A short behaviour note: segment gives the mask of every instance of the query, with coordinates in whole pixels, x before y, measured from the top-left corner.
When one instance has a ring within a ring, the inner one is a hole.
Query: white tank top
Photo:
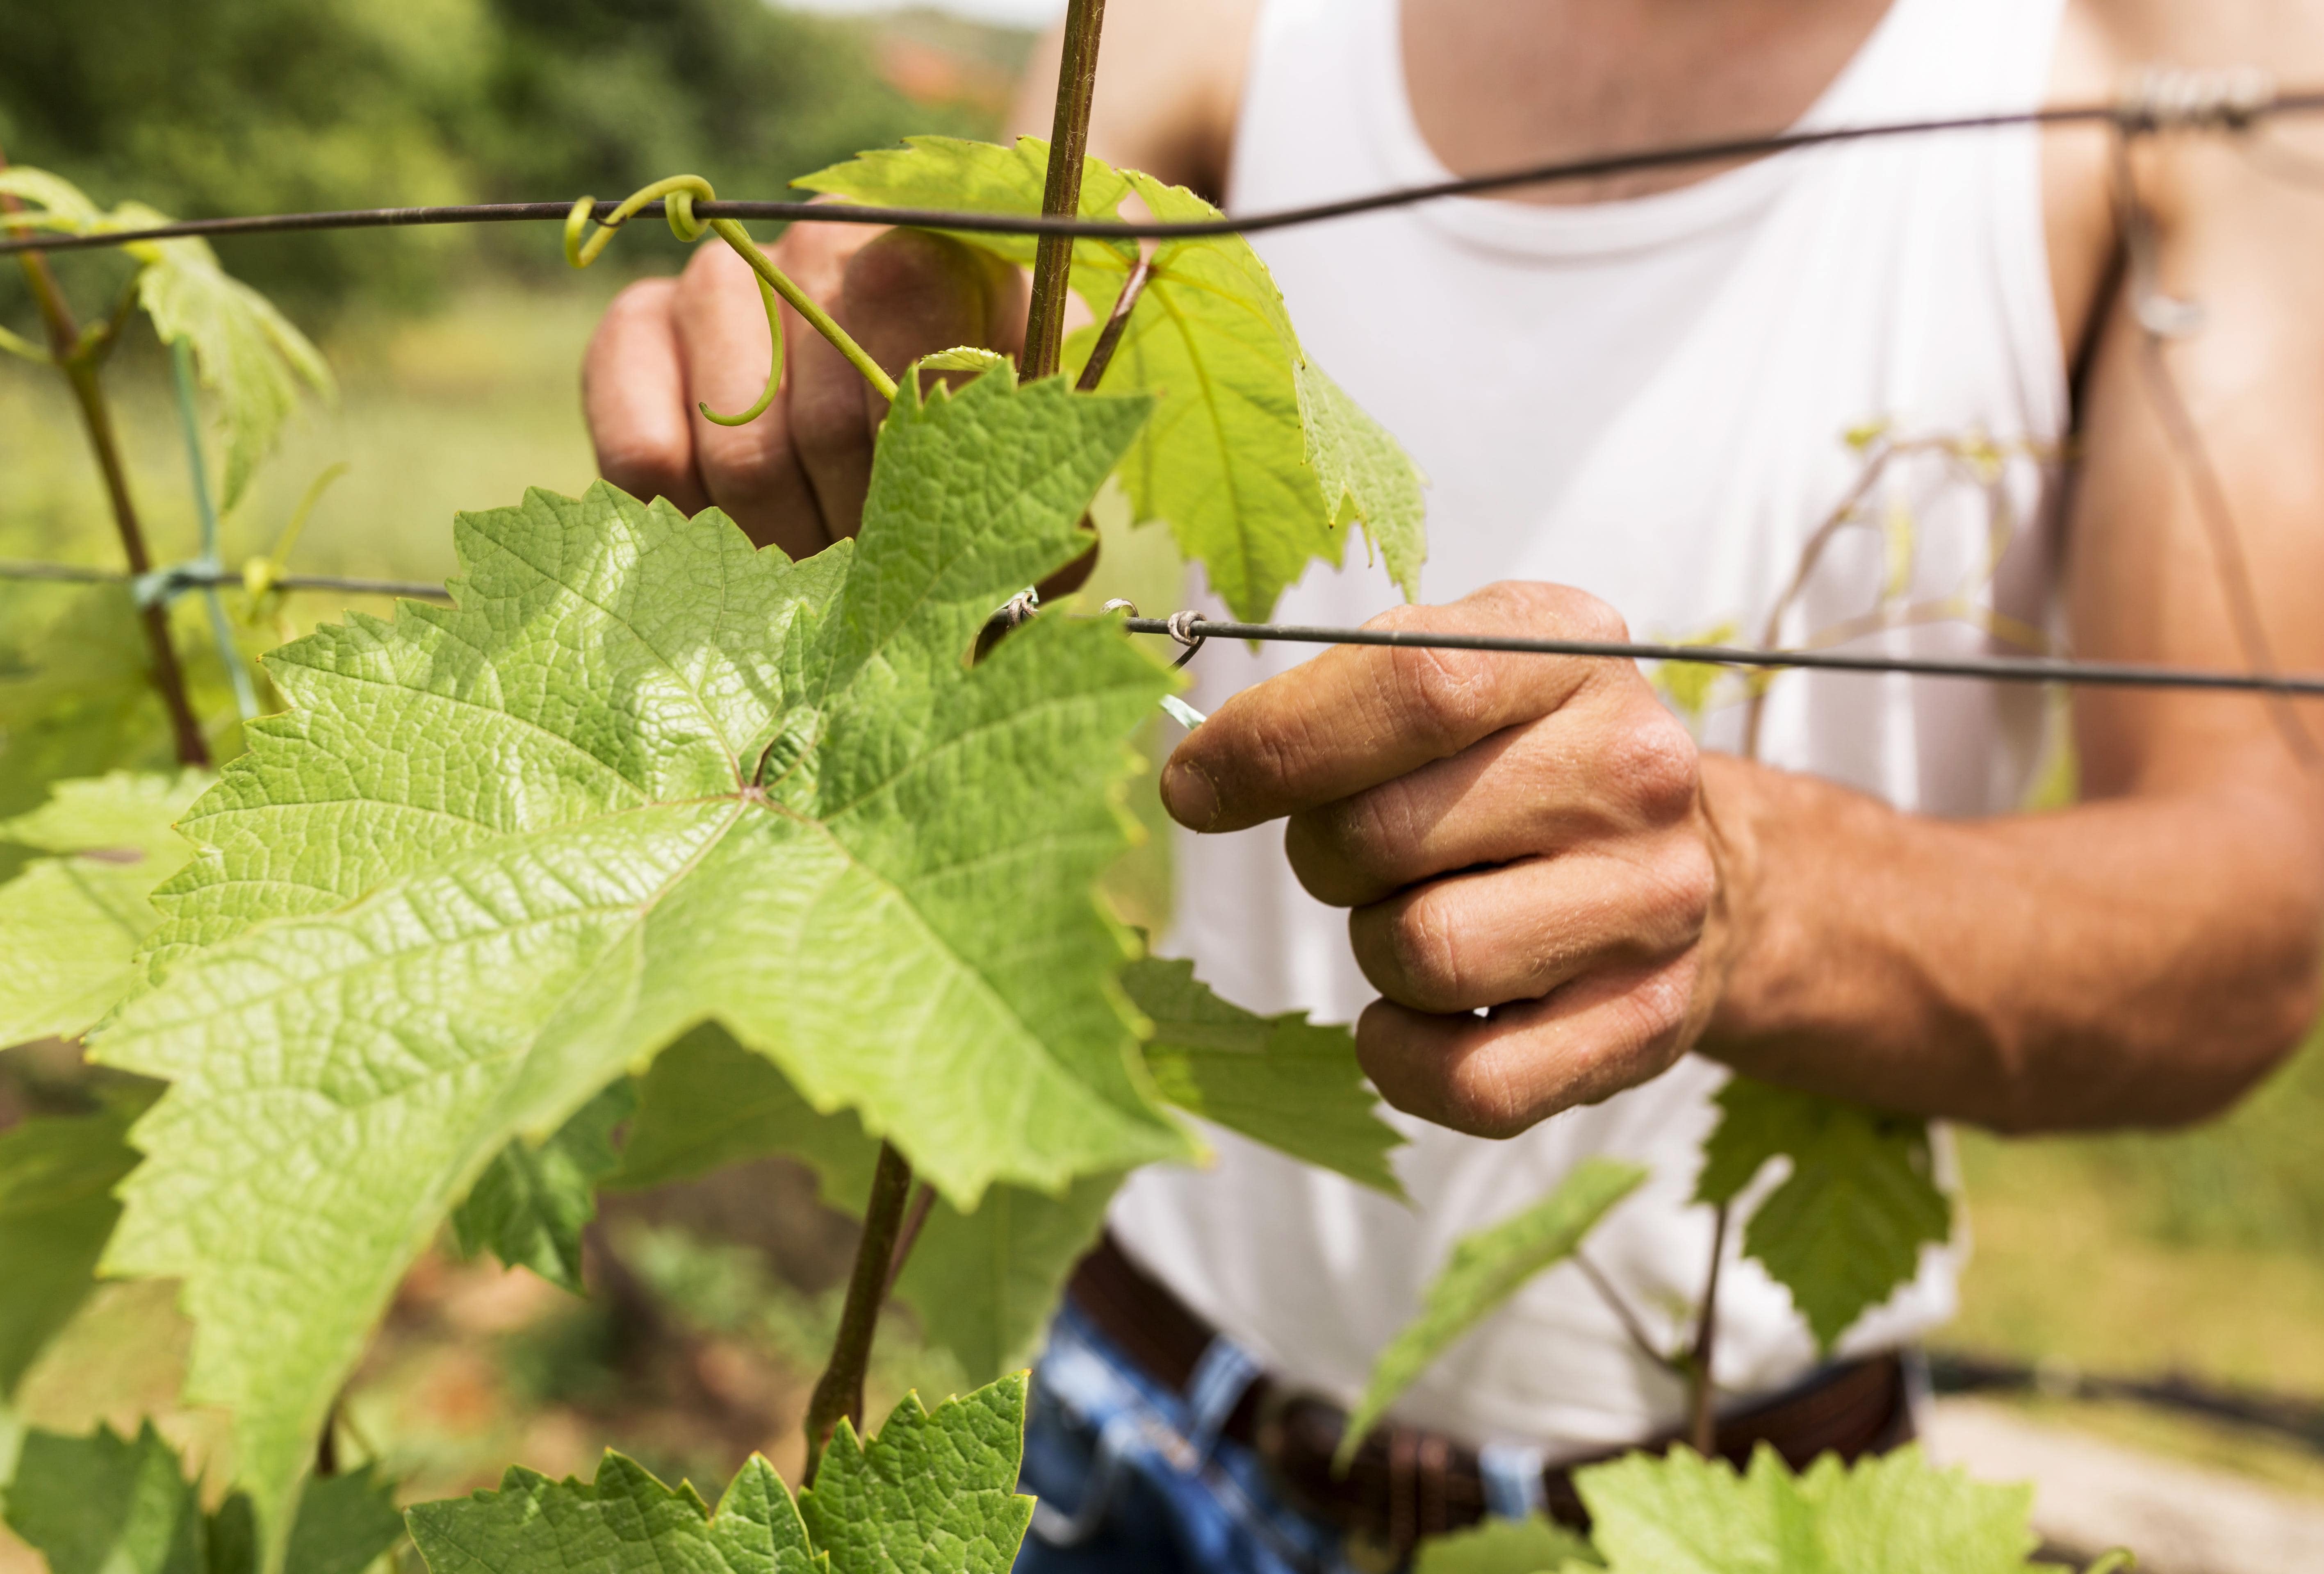
[[[1755,640],[1816,526],[1860,480],[1865,428],[1954,442],[1889,464],[1855,527],[1836,537],[1782,638],[1795,642],[1884,604],[1959,603],[2050,625],[2054,474],[2027,449],[2055,451],[2069,406],[2045,253],[2036,135],[2017,129],[1889,139],[1790,152],[1654,197],[1572,207],[1461,198],[1259,237],[1312,356],[1405,443],[1432,481],[1424,599],[1442,603],[1504,577],[1566,582],[1611,602],[1640,638],[1697,637],[1724,624]],[[1654,1178],[1603,1223],[1588,1249],[1669,1349],[1680,1348],[1710,1252],[1709,1210],[1686,1206],[1723,1070],[1692,1057],[1656,1082],[1496,1144],[1399,1118],[1410,1209],[1216,1131],[1212,1167],[1144,1171],[1120,1194],[1111,1222],[1129,1252],[1289,1382],[1349,1403],[1457,1239],[1541,1198],[1584,1155],[1609,1154],[1649,1164]],[[1397,0],[1269,0],[1257,27],[1231,171],[1231,207],[1250,212],[1445,178],[1416,125],[1405,88]],[[1633,1441],[1680,1418],[1681,1385],[1632,1348],[1616,1318],[1572,1266],[1539,1277],[1418,1380],[1396,1412],[1471,1441],[1542,1445],[1553,1459]],[[1955,681],[1791,673],[1775,681],[1763,726],[1762,758],[1850,784],[1910,810],[1960,816],[2010,809],[2024,792],[2043,732],[2039,693]],[[1165,946],[1239,1004],[1351,1022],[1375,994],[1351,959],[1343,914],[1307,898],[1286,869],[1276,824],[1230,836],[1178,838],[1178,920]],[[2061,0],[1899,0],[1802,124],[1839,125],[2034,106],[2044,90]],[[1767,1391],[1804,1375],[1816,1355],[1784,1293],[1751,1263],[1726,1264],[1718,1375],[1729,1390]],[[1314,570],[1282,600],[1281,621],[1354,624],[1398,599],[1385,575],[1351,551],[1346,571]],[[1858,1327],[1844,1349],[1894,1345],[1950,1315],[1956,1257],[1932,1248],[1917,1280]],[[1193,663],[1199,708],[1312,655],[1302,647],[1211,644]],[[1988,649],[1978,623],[1954,618],[1874,633],[1865,647],[1929,653]],[[1742,706],[1727,704],[1702,723],[1708,747],[1736,747]]]

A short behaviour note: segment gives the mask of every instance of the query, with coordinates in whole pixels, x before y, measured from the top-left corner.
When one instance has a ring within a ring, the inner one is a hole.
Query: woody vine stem
[[[37,251],[21,253],[20,262],[48,332],[51,348],[45,359],[65,378],[73,394],[102,477],[131,575],[147,575],[152,566],[99,377],[134,298],[134,284],[125,289],[115,312],[105,321],[85,329],[79,326],[47,259]],[[149,649],[152,679],[169,715],[177,759],[181,765],[207,767],[212,762],[169,631],[167,600],[157,596],[137,609]],[[0,192],[0,214],[11,221],[23,210],[14,195]],[[5,226],[10,235],[29,233],[29,226],[8,221]],[[6,168],[5,153],[0,153],[0,168]]]
[[[860,1428],[864,1413],[864,1383],[882,1306],[917,1238],[934,1194],[923,1185],[915,1202],[911,1164],[891,1143],[882,1143],[833,1350],[811,1397],[804,1426],[807,1452],[801,1485],[812,1485],[825,1446],[843,1418]],[[586,197],[572,206],[566,226],[567,259],[576,267],[587,266],[610,241],[613,230],[651,201],[662,199],[671,229],[684,242],[714,230],[751,265],[760,283],[773,343],[770,376],[758,403],[736,416],[722,416],[703,407],[705,418],[725,425],[741,425],[762,414],[777,397],[784,361],[778,296],[842,351],[884,399],[893,399],[898,385],[829,316],[780,272],[732,218],[696,219],[692,204],[715,198],[708,182],[696,176],[678,176],[648,186],[618,206],[595,235],[587,234],[595,201]],[[1069,216],[1077,212],[1104,0],[1070,0],[1043,207],[1045,216]],[[1037,251],[1020,373],[1028,381],[1056,373],[1074,243],[1066,237],[1044,237]]]

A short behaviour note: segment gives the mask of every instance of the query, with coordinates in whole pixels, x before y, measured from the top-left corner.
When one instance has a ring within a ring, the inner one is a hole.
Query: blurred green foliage
[[[2126,1134],[2078,1139],[2071,1143],[2098,1185],[2129,1205],[2132,1219],[2150,1238],[2172,1245],[2230,1245],[2252,1249],[2288,1251],[2324,1259],[2324,1164],[2319,1157],[2319,1135],[2324,1133],[2324,1035],[2319,1035],[2225,1118],[2183,1133]]]
[[[755,0],[0,0],[0,145],[12,160],[57,170],[108,204],[134,196],[178,216],[623,193],[663,174],[692,170],[734,194],[776,196],[789,177],[912,132],[989,133],[989,113],[964,104],[915,104],[881,75],[869,23],[791,14]],[[480,229],[268,237],[221,246],[226,266],[294,311],[311,314],[360,293],[391,307],[428,301],[462,262],[555,259],[553,238]]]

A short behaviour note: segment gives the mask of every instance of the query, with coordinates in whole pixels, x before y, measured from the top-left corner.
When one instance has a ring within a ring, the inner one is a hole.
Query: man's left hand
[[[1397,1108],[1472,1135],[1509,1137],[1572,1105],[1597,1100],[1659,1074],[1688,1049],[1708,1017],[1727,951],[1722,895],[1733,861],[1705,813],[1696,745],[1629,661],[1421,649],[1342,647],[1231,698],[1174,751],[1160,784],[1168,812],[1195,832],[1231,832],[1284,816],[1287,856],[1300,881],[1319,900],[1348,908],[1354,955],[1382,998],[1363,1013],[1356,1031],[1360,1062],[1384,1097]],[[1628,638],[1620,618],[1586,594],[1545,584],[1499,583],[1445,607],[1400,607],[1368,626],[1615,640]]]

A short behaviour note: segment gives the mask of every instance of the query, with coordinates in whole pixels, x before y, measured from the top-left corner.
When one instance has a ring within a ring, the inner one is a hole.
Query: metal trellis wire
[[[1898,136],[2083,124],[2111,126],[2125,136],[2173,131],[2246,132],[2277,116],[2324,113],[2324,88],[2277,92],[2263,71],[2239,67],[2218,71],[2150,71],[2115,101],[1699,141],[1528,166],[1264,213],[1191,222],[1151,223],[806,201],[698,201],[697,216],[924,227],[977,233],[1125,240],[1188,238],[1261,233],[1435,200]],[[1139,618],[1131,608],[1130,632],[1169,635],[1183,646],[1182,667],[1206,638],[1459,649],[1763,668],[1797,668],[2019,682],[2221,691],[2324,698],[2324,676],[2240,673],[2044,657],[1912,657],[1841,650],[1772,650],[1724,646],[1541,639],[1415,631],[1274,625],[1213,621],[1186,611],[1166,620]],[[195,219],[131,230],[32,233],[0,239],[0,253],[106,247],[177,238],[475,223],[566,221],[574,205],[556,201],[381,208]],[[279,588],[449,600],[441,584],[302,574],[270,576]],[[138,593],[168,595],[245,582],[208,559],[160,570]],[[0,561],[0,578],[124,583],[123,574],[51,564]],[[595,206],[600,223],[618,206],[607,200]],[[660,216],[659,201],[632,216]]]
[[[1131,633],[1168,636],[1190,651],[1208,639],[1487,651],[1573,658],[1645,660],[1745,667],[1903,674],[2024,683],[2057,683],[2100,686],[2209,690],[2324,698],[2324,675],[2273,675],[2044,657],[1919,657],[1840,650],[1779,650],[1715,645],[1531,638],[1416,630],[1260,624],[1212,620],[1189,612],[1159,620],[1133,613],[1124,622]]]
[[[268,583],[272,588],[443,601],[452,599],[447,587],[438,583],[286,573],[270,576]],[[156,570],[149,594],[171,598],[191,591],[229,587],[243,588],[248,584],[244,572],[194,562]],[[82,584],[133,584],[133,576],[120,571],[35,561],[0,560],[0,580],[42,581]]]
[[[796,200],[705,200],[692,205],[696,216],[937,228],[970,233],[1103,239],[1195,238],[1263,233],[1439,199],[1754,157],[1895,136],[1969,132],[2031,125],[2105,124],[2130,133],[2187,130],[2244,131],[2272,118],[2324,113],[2324,88],[2274,92],[2263,74],[2247,68],[2215,72],[2152,72],[2116,101],[1817,129],[1693,142],[1520,167],[1276,211],[1195,221],[1141,222]],[[0,252],[66,251],[178,238],[460,224],[566,221],[574,204],[565,201],[391,207],[196,219],[132,230],[41,233],[0,239]],[[661,217],[664,205],[658,201],[641,207],[632,217]],[[618,204],[603,200],[593,210],[602,223]]]

